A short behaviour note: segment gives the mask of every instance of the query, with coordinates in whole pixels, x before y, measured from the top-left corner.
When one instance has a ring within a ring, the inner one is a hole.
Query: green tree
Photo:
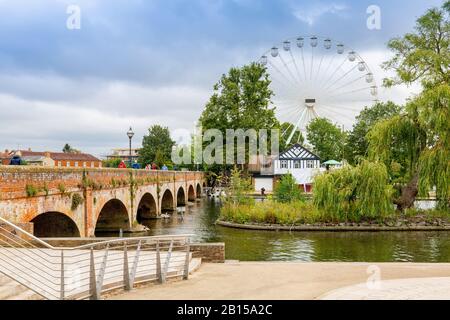
[[[320,157],[322,161],[332,160],[333,159],[338,161],[343,159],[344,149],[346,134],[338,127],[325,118],[316,118],[311,121],[307,127],[307,140],[313,147],[314,152]]]
[[[143,137],[142,147],[139,152],[139,162],[144,168],[144,166],[153,162],[160,166],[165,163],[167,164],[170,163],[172,148],[174,146],[175,142],[171,139],[169,130],[167,127],[163,127],[159,125],[154,125],[149,128],[148,134]]]
[[[244,204],[254,204],[254,199],[248,195],[252,188],[251,179],[243,173],[235,166],[231,171],[231,177],[230,175],[227,191],[227,199],[226,197],[227,204],[235,205]]]
[[[278,202],[289,203],[295,201],[303,200],[303,194],[298,185],[295,179],[292,174],[289,173],[282,176],[275,187],[274,194],[275,197]]]
[[[392,69],[397,73],[395,78],[385,80],[385,85],[391,85],[403,83],[408,85],[419,81],[423,87],[423,92],[408,103],[405,108],[405,112],[392,118],[377,123],[369,133],[369,152],[372,159],[379,159],[388,164],[394,156],[393,150],[403,150],[405,155],[404,161],[408,163],[407,170],[404,177],[406,182],[397,186],[399,194],[395,201],[399,210],[403,210],[412,206],[418,193],[426,196],[430,189],[435,187],[440,206],[448,208],[450,200],[450,120],[449,104],[450,98],[449,73],[450,1],[446,1],[441,9],[435,8],[429,10],[416,21],[415,33],[409,33],[402,37],[391,40],[388,46],[394,53],[394,57],[383,65],[387,69]]]
[[[120,159],[111,159],[107,160],[103,160],[102,162],[102,166],[104,167],[111,168],[118,168],[118,167],[122,160]]]
[[[214,85],[214,93],[210,98],[199,120],[202,126],[203,131],[210,129],[217,129],[221,131],[224,139],[224,150],[223,154],[225,155],[226,129],[242,129],[245,131],[249,129],[253,129],[257,131],[261,129],[266,129],[279,128],[279,123],[275,116],[274,109],[270,107],[270,100],[273,94],[269,86],[270,82],[268,74],[263,66],[259,64],[253,63],[240,68],[231,68],[227,74],[222,76],[218,83]],[[223,166],[214,166],[209,169],[223,169]],[[248,161],[248,147],[246,152]]]
[[[355,167],[349,165],[337,170],[331,170],[314,177],[314,181],[313,202],[322,213],[327,220],[338,221],[350,221],[371,220],[385,217],[393,211],[392,202],[392,188],[389,184],[388,174],[385,165],[380,162],[370,162],[364,159],[360,164]]]
[[[68,143],[66,143],[63,148],[62,151],[65,153],[80,153],[80,151],[71,147]]]
[[[368,142],[366,136],[369,131],[378,121],[389,118],[400,113],[401,107],[390,101],[384,103],[380,102],[371,107],[365,107],[356,118],[356,122],[353,126],[352,131],[348,134],[345,146],[345,158],[350,164],[355,165],[359,160],[368,156]]]
[[[449,83],[450,79],[450,74],[449,70],[450,62],[450,26],[449,22],[450,2],[447,0],[441,8],[434,8],[430,9],[416,21],[415,32],[405,34],[403,37],[398,37],[393,39],[388,42],[388,46],[394,54],[393,58],[385,62],[382,66],[387,70],[394,70],[396,73],[396,77],[384,79],[384,85],[389,86],[397,84],[411,84],[417,81],[421,83],[424,88],[431,88],[438,84]]]

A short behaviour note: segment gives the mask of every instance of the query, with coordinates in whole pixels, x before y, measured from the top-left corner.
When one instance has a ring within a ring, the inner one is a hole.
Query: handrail
[[[116,238],[82,245],[75,247],[55,247],[44,241],[5,219],[0,216],[0,272],[47,299],[73,299],[82,298],[99,299],[102,293],[112,288],[122,287],[126,290],[130,290],[134,284],[143,281],[158,280],[163,283],[168,277],[179,276],[186,280],[189,274],[190,252],[190,239],[192,234],[165,235],[144,237]]]
[[[54,247],[38,238],[26,231],[16,225],[1,217],[0,216],[0,220],[3,224],[4,223],[28,236],[42,245],[43,245],[48,248],[55,249]]]
[[[65,248],[67,250],[76,250],[89,248],[93,246],[94,245],[102,245],[120,242],[124,242],[124,240],[130,239],[134,241],[145,240],[155,240],[176,239],[184,239],[188,237],[192,237],[195,235],[191,234],[181,234],[179,235],[160,235],[156,236],[140,237],[118,238],[97,242],[90,244],[81,245],[81,246]],[[62,248],[58,248],[59,251]]]
[[[164,239],[183,238],[195,236],[193,234],[189,234],[163,235],[143,237],[121,238],[117,238],[109,240],[101,241],[88,244],[82,245],[75,247],[55,247],[37,237],[5,219],[0,216],[0,222],[4,223],[26,235],[31,238],[35,241],[49,249],[58,250],[64,249],[65,250],[76,250],[80,249],[89,248],[95,245],[102,245],[110,243],[118,242],[122,242],[126,239],[138,240],[159,239]]]

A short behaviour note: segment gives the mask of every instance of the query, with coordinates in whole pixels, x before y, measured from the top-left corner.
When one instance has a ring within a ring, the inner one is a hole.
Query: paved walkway
[[[421,294],[425,298],[432,296],[437,298],[450,299],[450,263],[442,264],[420,263],[312,263],[290,262],[235,262],[237,263],[214,264],[206,263],[186,281],[182,281],[160,285],[156,285],[111,297],[109,299],[160,299],[164,300],[177,299],[183,300],[208,299],[242,300],[247,299],[306,299],[333,298],[329,293],[334,294],[334,298],[342,299],[353,290],[349,286],[364,284],[358,287],[358,295],[352,295],[347,298],[366,299],[375,295],[368,296],[364,289],[368,280],[375,279],[379,276],[386,298],[393,298],[404,299],[416,297]],[[404,282],[383,282],[387,280],[415,278]],[[432,292],[438,282],[440,284],[439,289]],[[344,288],[342,292],[333,290]],[[429,281],[423,278],[435,278]],[[413,294],[407,293],[413,289]]]
[[[450,300],[450,277],[443,278],[418,278],[381,281],[377,287],[368,288],[366,283],[346,287],[335,290],[320,297],[323,300]]]

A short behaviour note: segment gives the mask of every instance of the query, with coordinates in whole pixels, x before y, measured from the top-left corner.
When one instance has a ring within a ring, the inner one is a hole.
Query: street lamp
[[[132,143],[132,139],[134,135],[134,133],[132,129],[132,127],[131,126],[127,133],[127,135],[129,138],[129,160],[130,164],[129,165],[131,169],[132,163],[132,148],[131,150]]]

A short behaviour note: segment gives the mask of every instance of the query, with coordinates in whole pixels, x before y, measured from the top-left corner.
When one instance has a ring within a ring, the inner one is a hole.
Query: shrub
[[[83,197],[77,193],[74,193],[72,197],[72,201],[71,210],[73,211],[77,209],[79,205],[81,205],[84,201]]]
[[[297,200],[289,203],[282,203],[269,200],[262,202],[257,202],[254,204],[240,204],[236,205],[231,203],[226,203],[221,209],[221,213],[220,218],[225,221],[230,221],[243,224],[252,223],[278,224],[283,225],[309,224],[323,221],[322,217],[317,209],[312,204]]]
[[[292,174],[288,173],[288,174],[283,175],[277,184],[274,191],[274,195],[277,201],[284,203],[289,203],[295,201],[304,200],[303,194],[298,185],[295,179]]]
[[[109,160],[103,160],[102,162],[102,166],[106,168],[118,168],[119,164],[121,163],[121,159],[111,159]]]
[[[255,200],[247,194],[252,190],[252,186],[251,179],[248,177],[244,177],[238,169],[234,168],[231,172],[230,182],[227,191],[227,196],[226,201],[231,203],[235,205],[240,204],[252,204]]]
[[[65,194],[66,190],[65,187],[65,185],[61,183],[59,184],[58,185],[58,190],[59,190],[61,194]]]
[[[38,191],[34,185],[28,184],[27,184],[25,188],[27,196],[27,197],[31,197],[35,196],[38,192]]]
[[[46,182],[43,187],[43,191],[44,191],[46,196],[50,195],[49,194],[49,188]]]

